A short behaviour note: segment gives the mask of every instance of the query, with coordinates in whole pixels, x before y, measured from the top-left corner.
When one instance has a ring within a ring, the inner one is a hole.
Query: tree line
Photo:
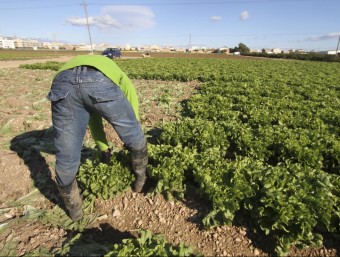
[[[339,55],[335,55],[323,54],[314,52],[302,53],[291,52],[289,53],[284,53],[283,51],[280,53],[267,53],[263,48],[261,52],[251,52],[249,47],[243,43],[239,43],[238,46],[229,49],[230,53],[240,53],[241,55],[259,57],[273,58],[286,59],[304,60],[309,61],[318,61],[335,62],[339,62],[340,60],[340,59]]]

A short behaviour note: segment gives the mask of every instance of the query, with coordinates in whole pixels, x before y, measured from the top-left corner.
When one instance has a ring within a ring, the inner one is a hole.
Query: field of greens
[[[74,51],[64,51],[44,50],[22,50],[4,49],[0,49],[0,61],[19,60],[41,59],[45,59],[69,55],[71,56],[79,54],[85,54],[88,52]]]
[[[155,144],[149,144],[150,154],[148,172],[150,178],[156,183],[151,193],[162,193],[170,198],[181,199],[189,193],[205,202],[209,208],[201,223],[207,228],[230,224],[239,216],[243,217],[254,232],[266,237],[275,244],[275,252],[279,255],[286,253],[291,246],[301,247],[322,245],[324,236],[329,235],[339,240],[340,234],[340,143],[339,139],[340,125],[340,63],[264,60],[177,59],[158,58],[143,59],[117,60],[118,64],[132,79],[187,81],[196,80],[202,82],[198,93],[183,103],[182,117],[179,121],[162,124],[160,133]],[[90,202],[96,198],[109,199],[129,187],[131,176],[128,170],[129,154],[122,150],[114,155],[113,166],[96,165],[95,161],[89,161],[81,167],[78,179],[85,190],[84,195]],[[49,69],[58,69],[60,63],[49,63]],[[24,67],[43,68],[43,65],[33,65]],[[106,172],[109,168],[118,171],[114,173]]]

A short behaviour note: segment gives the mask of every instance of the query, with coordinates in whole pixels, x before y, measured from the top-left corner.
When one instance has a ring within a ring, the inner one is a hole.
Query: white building
[[[126,44],[124,49],[128,51],[132,50],[131,49],[131,45],[130,44]]]
[[[317,52],[321,54],[335,55],[336,54],[336,50],[332,50],[328,51],[323,51]],[[337,54],[340,54],[340,50],[339,51],[338,49]]]
[[[153,52],[160,52],[160,46],[156,45],[145,45],[141,47],[140,46],[140,51]]]
[[[280,48],[274,48],[270,51],[275,54],[279,54],[283,52],[282,51]]]
[[[15,45],[14,40],[11,40],[6,38],[0,37],[0,48],[9,49],[15,49]]]
[[[12,37],[0,37],[0,48],[8,49],[23,48],[43,48],[43,42],[36,40],[27,39],[23,39]]]

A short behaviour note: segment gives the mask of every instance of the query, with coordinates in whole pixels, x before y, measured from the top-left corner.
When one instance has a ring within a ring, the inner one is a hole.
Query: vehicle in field
[[[107,57],[112,59],[115,58],[121,58],[122,54],[119,48],[107,48],[102,52],[102,56],[103,55]]]

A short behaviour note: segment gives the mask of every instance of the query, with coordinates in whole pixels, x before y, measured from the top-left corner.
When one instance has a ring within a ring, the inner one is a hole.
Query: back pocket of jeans
[[[66,98],[69,92],[67,91],[62,90],[52,89],[49,93],[47,97],[47,99],[51,101],[52,102],[56,102]]]
[[[99,92],[93,92],[89,94],[89,96],[91,99],[93,103],[93,104],[98,103],[113,101],[117,100],[123,97],[123,94],[120,88],[118,87],[113,87],[108,90]]]
[[[52,113],[52,118],[54,125],[58,126],[59,127],[64,127],[69,123],[67,122],[73,119],[73,114],[70,102],[68,98],[69,93],[68,91],[53,89],[48,93],[47,99],[51,101]]]

